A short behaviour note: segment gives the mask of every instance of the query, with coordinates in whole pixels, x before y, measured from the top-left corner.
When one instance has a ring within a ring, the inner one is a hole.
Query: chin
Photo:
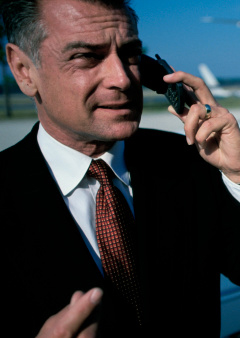
[[[108,131],[108,133],[106,133],[107,136],[107,134],[109,135],[108,140],[115,141],[128,139],[129,138],[138,130],[139,126],[139,122],[131,122],[130,124],[126,124],[121,127],[122,128],[117,128],[111,132],[110,136]]]

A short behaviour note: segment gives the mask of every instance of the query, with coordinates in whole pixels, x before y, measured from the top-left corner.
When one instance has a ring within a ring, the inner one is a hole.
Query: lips
[[[130,102],[126,102],[122,103],[107,103],[102,105],[98,105],[98,108],[105,109],[119,110],[126,109],[131,109],[132,107],[132,103]]]

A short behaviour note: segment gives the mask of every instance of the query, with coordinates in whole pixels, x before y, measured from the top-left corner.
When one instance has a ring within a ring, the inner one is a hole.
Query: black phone
[[[185,104],[186,97],[186,93],[182,83],[180,82],[172,84],[168,84],[162,80],[164,75],[170,74],[174,72],[165,60],[161,59],[157,53],[156,56],[156,60],[144,54],[141,54],[140,69],[142,85],[152,90],[157,92],[159,94],[164,94],[170,103],[178,114],[182,114]]]

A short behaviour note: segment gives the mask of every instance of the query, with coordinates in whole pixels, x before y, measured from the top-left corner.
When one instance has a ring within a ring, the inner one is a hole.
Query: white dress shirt
[[[95,219],[96,195],[100,185],[97,180],[86,175],[88,169],[92,160],[92,158],[62,144],[49,135],[40,124],[38,134],[38,143],[49,168],[51,174],[55,180],[59,188],[64,200],[72,215],[78,227],[87,246],[100,270],[102,271],[101,266],[100,255],[97,243],[95,228]],[[120,141],[115,143],[111,149],[99,158],[103,159],[112,169],[116,175],[112,183],[118,187],[125,197],[133,213],[133,205],[132,190],[130,182],[130,175],[126,167],[124,159],[124,141]]]
[[[90,165],[92,158],[64,145],[53,138],[48,134],[40,123],[38,134],[38,143],[49,168],[51,174],[55,180],[59,188],[65,202],[72,215],[87,246],[100,270],[102,271],[99,251],[96,238],[95,225],[95,207],[96,195],[100,185],[98,181],[93,178],[87,176],[86,173]],[[133,198],[129,172],[127,170],[124,159],[124,141],[120,141],[115,143],[113,147],[101,157],[112,169],[117,176],[112,181],[121,191],[125,197],[133,213]],[[235,184],[222,174],[223,181],[230,193],[240,202],[240,185]]]
[[[239,202],[240,202],[240,184],[236,184],[233,182],[227,177],[222,173],[222,178],[225,185],[233,197]]]

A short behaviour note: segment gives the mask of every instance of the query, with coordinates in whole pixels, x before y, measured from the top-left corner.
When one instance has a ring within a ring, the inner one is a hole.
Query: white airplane
[[[200,73],[203,79],[211,91],[214,97],[215,96],[217,98],[225,98],[235,96],[240,97],[240,90],[230,89],[223,88],[215,76],[212,72],[207,65],[203,63],[198,66],[199,70]]]
[[[210,16],[204,16],[206,17],[202,17],[201,20],[202,22],[207,23],[223,24],[227,24],[237,26],[235,27],[240,28],[240,20],[238,19],[233,19],[221,18],[217,18]]]

